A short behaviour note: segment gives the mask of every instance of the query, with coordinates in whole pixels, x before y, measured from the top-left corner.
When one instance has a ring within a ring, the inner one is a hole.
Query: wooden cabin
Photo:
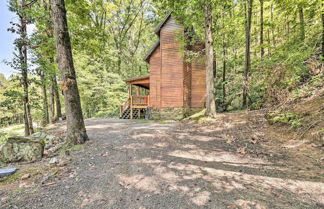
[[[120,118],[142,118],[146,116],[156,118],[182,118],[188,111],[201,109],[205,107],[206,80],[204,59],[188,62],[185,61],[184,55],[179,38],[184,35],[184,28],[174,19],[170,13],[158,26],[155,31],[159,39],[154,45],[144,59],[149,65],[150,72],[148,76],[129,79],[124,81],[129,85],[129,98],[121,108],[120,113]],[[198,45],[193,47],[200,50]]]

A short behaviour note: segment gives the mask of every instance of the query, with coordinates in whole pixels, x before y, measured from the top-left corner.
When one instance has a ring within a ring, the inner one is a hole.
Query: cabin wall
[[[161,80],[161,60],[160,45],[153,53],[150,58],[149,62],[150,66],[150,106],[154,108],[159,108],[161,105],[161,84],[160,86]]]
[[[175,19],[171,17],[162,27],[160,31],[160,44],[153,52],[149,59],[150,69],[150,106],[153,108],[164,108],[164,110],[169,110],[169,108],[202,108],[205,106],[206,88],[206,77],[205,66],[203,58],[190,63],[186,63],[182,54],[180,41],[178,40],[179,36],[183,35],[183,30],[182,26],[176,23]],[[200,51],[205,47],[202,45],[195,45],[190,49],[196,51]]]
[[[183,34],[183,28],[171,17],[165,24],[162,28],[160,32],[160,37],[161,57],[162,61],[161,78],[161,107],[169,107],[167,108],[176,107],[183,107],[183,70],[184,64],[183,57],[180,50],[181,45],[177,39],[178,34]]]
[[[192,62],[191,65],[191,95],[190,100],[191,98],[190,106],[194,108],[202,108],[205,106],[206,94],[206,75],[205,64],[197,61],[198,62]]]

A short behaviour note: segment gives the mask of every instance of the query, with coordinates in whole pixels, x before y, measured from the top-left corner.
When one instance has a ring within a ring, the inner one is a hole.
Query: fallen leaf
[[[246,151],[246,147],[241,147],[237,149],[237,152],[241,154],[246,154],[247,152]]]
[[[57,183],[53,182],[50,182],[43,185],[44,186],[48,186],[55,185]]]
[[[26,174],[22,176],[21,179],[21,180],[25,180],[29,178],[30,178],[30,174]]]

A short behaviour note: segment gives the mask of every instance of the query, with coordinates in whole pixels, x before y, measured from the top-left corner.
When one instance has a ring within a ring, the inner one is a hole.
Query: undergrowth
[[[292,128],[295,129],[303,126],[304,125],[303,122],[305,120],[304,115],[305,117],[305,114],[295,113],[282,113],[272,112],[267,115],[267,119],[270,124],[279,124],[288,125]]]

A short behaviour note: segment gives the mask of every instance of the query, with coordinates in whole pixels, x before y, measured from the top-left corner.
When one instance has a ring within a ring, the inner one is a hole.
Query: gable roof
[[[171,17],[172,11],[170,11],[164,19],[160,22],[155,30],[155,32],[158,36],[160,31],[164,25],[169,19]]]
[[[159,35],[160,32],[165,23],[170,19],[172,12],[171,10],[166,16],[158,25],[155,30],[155,34]],[[160,44],[160,40],[158,40],[148,52],[144,58],[144,61],[148,62],[149,59],[153,53],[157,48]]]
[[[153,46],[150,50],[146,55],[144,58],[144,61],[148,62],[149,59],[155,50],[157,49],[160,44],[160,40],[158,40]]]

